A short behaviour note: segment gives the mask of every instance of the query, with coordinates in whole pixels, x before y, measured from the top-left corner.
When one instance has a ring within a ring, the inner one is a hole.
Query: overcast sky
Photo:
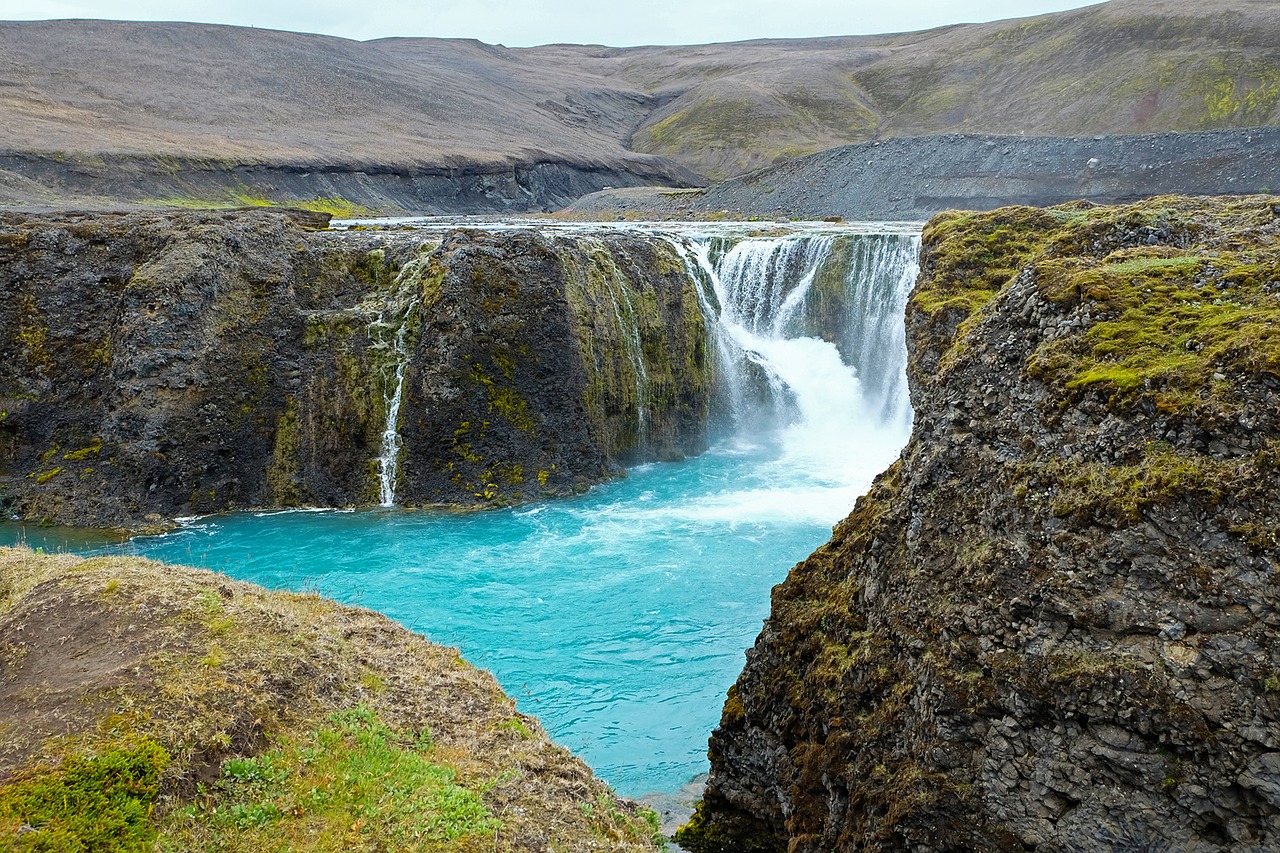
[[[643,44],[691,44],[759,38],[802,37],[911,31],[949,23],[986,21],[1025,16],[1091,5],[1098,0],[624,0],[354,0],[242,0],[157,2],[153,0],[0,0],[0,19],[103,18],[126,20],[180,20],[262,27],[366,39],[388,36],[431,36],[468,37],[509,46],[525,46],[555,42],[596,43],[620,46]]]

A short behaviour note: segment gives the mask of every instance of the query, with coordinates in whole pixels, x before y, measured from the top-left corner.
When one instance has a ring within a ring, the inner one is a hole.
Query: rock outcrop
[[[216,213],[6,216],[0,224],[0,498],[9,512],[33,520],[90,526],[144,527],[177,516],[256,506],[375,504],[392,495],[397,503],[485,506],[573,492],[618,474],[626,462],[679,457],[703,448],[713,375],[696,287],[668,243],[616,234],[598,237],[457,231],[436,238],[419,232],[318,232],[302,227],[303,214],[245,211]]]
[[[915,425],[909,445],[823,546],[774,589],[772,610],[710,741],[712,771],[700,810],[677,838],[695,851],[1271,850],[1280,843],[1280,436],[1280,198],[1228,200],[1157,199],[1127,207],[1068,206],[941,214],[925,230],[921,273],[907,315]]]
[[[375,612],[336,604],[315,594],[273,592],[206,571],[127,557],[87,559],[0,547],[0,782],[0,847],[6,850],[353,850],[642,851],[655,849],[656,816],[618,798],[578,758],[550,742],[537,720],[519,713],[491,675]]]

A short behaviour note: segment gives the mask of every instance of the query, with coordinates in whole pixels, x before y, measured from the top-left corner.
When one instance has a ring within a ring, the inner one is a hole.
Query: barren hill
[[[557,205],[592,189],[648,183],[692,185],[834,146],[882,138],[952,132],[1045,135],[1116,134],[1280,124],[1280,6],[1268,0],[1114,0],[1095,7],[1031,18],[894,35],[747,42],[700,46],[616,48],[564,44],[514,50],[467,40],[411,38],[358,42],[332,37],[210,25],[68,21],[0,24],[0,170],[0,201],[20,202],[39,195],[19,177],[34,179],[49,192],[79,197],[274,200],[335,196],[374,206],[448,210],[527,209]]]

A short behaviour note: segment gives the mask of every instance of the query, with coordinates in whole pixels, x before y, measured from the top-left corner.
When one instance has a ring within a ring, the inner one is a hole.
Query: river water
[[[906,389],[902,310],[916,271],[919,235],[907,226],[793,226],[760,234],[738,226],[664,225],[646,227],[676,245],[704,289],[722,382],[714,440],[708,453],[682,462],[648,464],[576,498],[481,513],[445,513],[396,509],[247,513],[192,519],[172,533],[105,547],[0,524],[0,539],[92,553],[128,553],[208,568],[273,588],[313,589],[338,600],[375,609],[440,643],[458,646],[469,661],[492,672],[524,712],[538,716],[553,738],[578,754],[623,795],[674,791],[707,767],[706,745],[730,686],[768,613],[770,588],[819,544],[905,444],[911,415]]]

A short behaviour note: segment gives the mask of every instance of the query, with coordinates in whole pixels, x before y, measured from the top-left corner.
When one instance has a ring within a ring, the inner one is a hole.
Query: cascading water
[[[418,300],[413,288],[405,286],[406,282],[415,281],[430,260],[421,256],[407,263],[391,283],[388,292],[374,297],[383,301],[377,316],[367,327],[371,351],[381,371],[386,418],[377,459],[380,505],[387,508],[394,505],[399,456],[402,444],[399,428],[399,415],[403,398],[405,374],[409,359],[408,334],[414,313],[418,310]]]
[[[724,388],[719,440],[704,455],[681,462],[637,466],[626,477],[574,498],[484,513],[330,512],[227,515],[200,519],[166,536],[136,538],[126,548],[133,553],[212,568],[275,588],[306,588],[379,610],[436,641],[458,646],[468,660],[493,672],[526,713],[536,714],[556,740],[579,753],[624,796],[675,790],[706,767],[706,741],[769,605],[769,591],[795,562],[810,554],[905,442],[911,414],[905,386],[902,308],[914,274],[919,238],[907,228],[861,233],[818,226],[761,237],[698,224],[676,231],[665,225],[650,230],[677,245],[698,282]],[[371,357],[386,379],[387,418],[378,465],[384,504],[394,500],[399,438],[396,423],[413,338],[412,287],[396,284],[369,304]],[[615,296],[620,329],[633,327],[636,307]],[[621,340],[625,358],[636,358],[637,340]],[[46,531],[28,531],[31,544],[43,544]]]
[[[888,448],[899,447],[911,418],[905,371],[906,357],[902,318],[906,299],[918,271],[918,235],[788,235],[777,237],[690,237],[673,241],[690,270],[715,297],[704,299],[704,312],[719,317],[714,331],[733,431],[740,435],[781,427],[784,456],[833,472],[828,480],[859,479],[841,468],[856,444],[860,453],[880,458]]]
[[[405,325],[402,321],[393,338],[394,376],[385,386],[392,391],[386,401],[387,417],[383,432],[378,462],[379,469],[380,505],[387,508],[394,505],[397,462],[402,443],[398,427],[398,422],[404,387],[404,375],[408,360],[405,345]],[[379,322],[386,321],[381,317]]]

